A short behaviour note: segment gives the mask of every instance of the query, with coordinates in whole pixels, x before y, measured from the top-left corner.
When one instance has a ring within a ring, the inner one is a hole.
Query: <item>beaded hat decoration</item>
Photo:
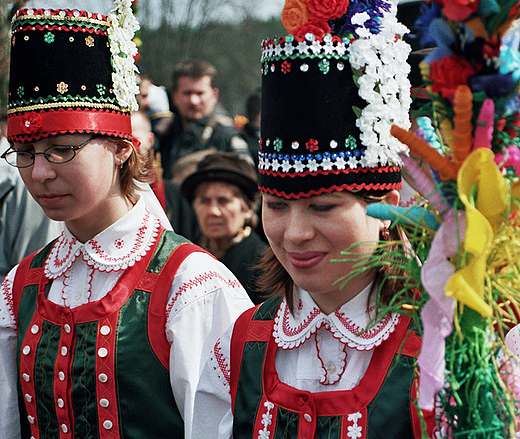
[[[290,199],[310,196],[334,191],[369,189],[381,190],[401,188],[400,159],[399,154],[407,151],[406,147],[389,134],[392,123],[407,129],[410,125],[408,110],[411,102],[407,60],[409,46],[401,38],[407,29],[396,21],[396,2],[381,0],[286,0],[282,16],[282,23],[290,34],[284,37],[265,40],[262,45],[262,112],[259,163],[259,185],[261,191]]]
[[[137,70],[134,61],[137,49],[132,39],[139,26],[131,10],[131,0],[116,0],[112,10],[107,16],[90,12],[74,10],[24,9],[18,11],[12,21],[10,76],[8,100],[8,140],[12,142],[30,142],[60,134],[73,133],[94,133],[132,140],[130,112],[137,109],[136,95],[139,91],[136,81]]]

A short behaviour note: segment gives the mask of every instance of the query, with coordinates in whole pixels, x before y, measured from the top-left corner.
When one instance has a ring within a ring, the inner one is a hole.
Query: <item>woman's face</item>
[[[251,219],[252,211],[240,194],[239,188],[235,185],[224,182],[213,181],[199,184],[195,191],[193,206],[202,233],[215,247],[223,247],[243,229],[247,219]]]
[[[348,192],[334,192],[297,200],[288,200],[267,194],[263,194],[263,227],[273,252],[289,274],[296,285],[308,292],[324,312],[329,313],[333,311],[356,295],[374,279],[375,273],[369,272],[352,279],[344,289],[340,291],[340,284],[333,283],[352,270],[353,262],[331,262],[332,259],[343,259],[341,252],[347,249],[353,244],[361,242],[376,243],[379,239],[379,232],[386,226],[382,221],[366,215],[366,202]],[[361,258],[363,253],[371,251],[371,244],[355,247]],[[391,192],[392,196],[388,196],[388,203],[397,204],[398,192]]]
[[[64,221],[69,229],[80,241],[84,242],[103,230],[125,214],[130,209],[128,201],[121,193],[119,181],[118,166],[121,160],[126,160],[131,152],[126,149],[132,146],[116,146],[116,144],[101,137],[96,137],[79,150],[76,151],[76,155],[70,162],[59,164],[48,162],[43,155],[36,155],[33,166],[19,169],[22,178],[30,193],[50,218],[57,221]],[[57,136],[25,144],[15,143],[12,148],[19,151],[42,152],[53,145],[67,145],[78,146],[90,138],[91,134],[74,134]]]

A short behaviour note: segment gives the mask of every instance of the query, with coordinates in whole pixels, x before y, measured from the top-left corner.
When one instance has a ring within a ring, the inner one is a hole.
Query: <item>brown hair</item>
[[[136,193],[138,189],[135,180],[144,183],[153,183],[153,174],[148,156],[148,152],[137,149],[132,145],[131,150],[132,151],[129,157],[124,163],[121,169],[119,169],[120,175],[120,184],[123,195],[133,204],[137,203],[138,198]],[[120,142],[130,143],[128,140],[104,136],[103,138],[117,147]]]
[[[216,68],[208,62],[203,60],[191,59],[180,63],[176,65],[172,73],[172,86],[171,90],[174,92],[178,88],[179,78],[186,77],[197,79],[207,76],[210,78],[210,83],[212,88],[215,88],[217,72]]]
[[[293,296],[294,282],[283,266],[276,257],[269,246],[265,251],[260,261],[259,266],[261,274],[258,280],[259,290],[267,292],[266,297],[270,297],[280,295],[285,297],[289,308],[292,312],[294,308]],[[391,264],[381,264],[377,270],[376,275],[376,280],[373,284],[370,296],[374,294],[378,283],[381,287],[378,299],[381,305],[388,305],[396,292],[401,290],[404,286],[403,274],[402,270],[394,268]],[[389,191],[377,191],[361,190],[352,194],[364,200],[367,204],[380,202]],[[389,230],[389,237],[380,236],[380,240],[388,240],[393,242],[386,248],[390,251],[394,250],[402,245],[401,242],[402,237],[401,228],[395,224]]]

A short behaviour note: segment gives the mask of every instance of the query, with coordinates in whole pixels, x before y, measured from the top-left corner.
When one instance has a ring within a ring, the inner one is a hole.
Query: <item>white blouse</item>
[[[390,336],[399,320],[399,314],[388,314],[376,323],[372,324],[376,306],[374,300],[368,301],[370,285],[351,300],[329,315],[323,313],[307,292],[297,288],[294,295],[295,313],[291,314],[284,299],[275,317],[273,336],[279,348],[276,353],[275,365],[279,378],[282,382],[298,389],[314,392],[349,390],[355,387],[363,377],[369,365],[374,349]],[[230,369],[230,344],[233,327],[230,327],[217,342],[203,370],[195,398],[195,407],[193,429],[189,437],[198,437],[226,439],[232,438],[232,421],[230,387],[229,383]]]
[[[191,429],[194,395],[199,376],[211,347],[228,326],[245,310],[252,306],[248,295],[232,273],[221,263],[206,253],[196,252],[188,256],[180,266],[172,282],[165,314],[167,318],[165,333],[171,345],[170,356],[170,378],[175,400],[184,419],[186,431]],[[148,212],[141,199],[130,212],[99,234],[85,243],[80,243],[65,227],[45,262],[45,275],[53,280],[47,299],[59,305],[72,308],[101,299],[111,291],[126,268],[132,266],[150,250],[158,237],[160,225],[158,219]],[[0,294],[0,396],[0,437],[4,439],[20,438],[18,406],[16,388],[16,332],[17,324],[13,308],[12,287],[17,267],[15,267],[3,281]]]

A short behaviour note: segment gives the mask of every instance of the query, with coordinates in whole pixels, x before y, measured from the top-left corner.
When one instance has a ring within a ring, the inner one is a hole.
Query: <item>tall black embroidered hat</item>
[[[401,189],[400,154],[407,151],[406,147],[390,135],[390,129],[393,124],[406,128],[410,127],[408,111],[411,102],[407,58],[410,46],[401,39],[407,28],[396,21],[396,2],[380,0],[286,0],[281,21],[290,34],[282,38],[265,40],[262,45],[262,107],[259,181],[260,191],[291,199],[311,196],[334,191],[369,189]]]
[[[24,9],[18,11],[12,20],[10,74],[8,101],[8,140],[16,142],[29,142],[59,134],[74,133],[97,133],[132,140],[130,112],[137,109],[136,95],[138,88],[135,77],[137,70],[133,61],[137,51],[132,39],[139,26],[131,10],[131,0],[116,0],[112,10],[107,16],[90,12],[74,10]]]

